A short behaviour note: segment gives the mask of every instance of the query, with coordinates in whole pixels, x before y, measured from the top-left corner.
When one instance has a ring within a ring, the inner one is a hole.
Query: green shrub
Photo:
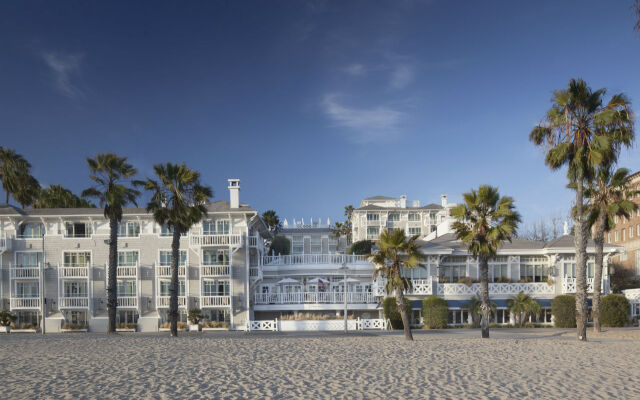
[[[397,308],[396,303],[396,299],[393,297],[386,297],[383,302],[383,310],[385,318],[389,320],[393,329],[404,329],[400,312]],[[408,313],[410,316],[411,307],[411,303],[409,299],[405,299],[407,306]]]
[[[291,243],[289,239],[281,235],[277,235],[273,240],[269,249],[269,254],[280,255],[289,255],[291,251]]]
[[[600,321],[602,326],[613,327],[622,327],[626,325],[628,321],[628,315],[630,307],[629,302],[624,295],[613,294],[602,297],[600,308]]]
[[[2,310],[1,312],[0,310],[0,326],[10,326],[11,323],[15,321],[17,317],[13,314],[10,312]]]
[[[370,254],[372,250],[372,246],[373,242],[369,240],[363,240],[355,242],[350,246],[350,247],[347,252],[349,254],[359,255],[363,255]]]
[[[448,319],[448,302],[440,297],[432,296],[422,300],[422,314],[424,326],[429,329],[443,329],[447,327]]]
[[[199,324],[203,317],[201,310],[198,308],[193,308],[188,311],[188,319],[190,323],[194,325]]]
[[[554,298],[551,303],[552,313],[554,320],[554,326],[560,328],[576,328],[576,301],[574,295],[559,295]]]

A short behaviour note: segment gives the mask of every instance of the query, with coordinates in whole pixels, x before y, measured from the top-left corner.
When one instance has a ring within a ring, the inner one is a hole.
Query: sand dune
[[[407,343],[399,335],[379,334],[351,334],[347,337],[337,334],[229,333],[185,334],[175,340],[163,335],[124,334],[120,335],[80,334],[38,335],[16,334],[0,336],[0,368],[3,385],[2,398],[122,398],[163,399],[184,398],[197,399],[220,398],[427,398],[439,399],[458,398],[494,399],[523,398],[553,399],[562,398],[640,398],[640,347],[638,331],[629,331],[620,337],[606,333],[587,343],[579,343],[571,337],[547,328],[533,332],[496,332],[491,340],[477,339],[477,331],[419,332],[414,343]]]

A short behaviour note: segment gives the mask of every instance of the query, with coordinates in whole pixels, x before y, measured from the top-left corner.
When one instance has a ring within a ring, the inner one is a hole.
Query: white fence
[[[117,277],[120,278],[137,278],[137,266],[118,266],[117,269]]]
[[[39,278],[40,275],[39,271],[40,271],[39,267],[33,266],[26,266],[22,267],[11,267],[10,272],[11,270],[11,279],[32,279]]]
[[[335,264],[340,265],[346,262],[347,264],[360,263],[368,263],[367,257],[362,255],[327,254],[298,254],[296,255],[264,256],[263,261],[263,265],[281,265],[304,264]]]
[[[262,320],[250,321],[247,327],[247,331],[339,331],[344,330],[344,320],[278,320],[277,318],[273,320]],[[351,319],[347,320],[347,330],[383,330],[388,329],[388,324],[386,320],[382,319]]]
[[[494,295],[498,294],[503,295],[514,295],[523,292],[530,295],[555,294],[555,286],[544,282],[538,282],[534,283],[489,283],[489,294]],[[463,283],[439,283],[437,293],[439,296],[458,295],[467,295],[472,296],[480,294],[480,283],[474,283],[470,286]]]
[[[57,300],[59,300],[59,309],[68,308],[89,308],[89,300],[88,296],[86,297],[61,297]]]
[[[225,276],[225,277],[230,275],[230,269],[229,265],[202,265],[201,268],[203,277],[216,277]]]
[[[10,300],[10,306],[11,310],[18,309],[40,309],[40,299],[36,297],[37,298],[16,298],[12,297]]]
[[[201,307],[225,307],[230,305],[230,296],[201,296]]]
[[[576,278],[564,277],[562,283],[562,293],[576,293]],[[587,278],[587,292],[593,293],[593,288],[594,278]],[[604,284],[601,285],[601,291],[605,290],[604,289]]]
[[[254,299],[255,304],[337,304],[344,303],[344,294],[340,292],[297,292],[293,293],[256,293]],[[372,304],[377,302],[373,293],[367,292],[347,292],[347,303],[354,304]]]
[[[123,308],[137,308],[138,306],[138,301],[137,297],[133,296],[118,296],[117,299],[117,306]]]
[[[160,308],[168,308],[169,306],[170,300],[170,296],[157,296],[156,299],[156,306]],[[178,296],[178,306],[181,307],[185,307],[186,305],[186,297],[184,296]]]
[[[240,246],[242,242],[242,235],[236,234],[208,235],[204,235],[194,234],[189,236],[191,246]]]
[[[88,266],[65,266],[59,268],[58,272],[60,278],[88,278],[89,274],[89,270]]]
[[[171,266],[156,265],[156,273],[158,277],[170,278],[171,276]],[[181,277],[185,277],[186,275],[186,267],[184,266],[179,266],[178,269],[178,276]]]
[[[248,331],[278,331],[278,320],[277,318],[273,320],[261,320],[249,321],[248,327]]]

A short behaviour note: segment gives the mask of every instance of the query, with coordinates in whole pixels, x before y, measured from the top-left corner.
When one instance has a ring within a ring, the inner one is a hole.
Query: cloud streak
[[[72,78],[80,72],[82,59],[82,55],[74,54],[67,54],[56,52],[46,52],[41,54],[43,60],[52,73],[53,80],[53,84],[60,94],[70,98],[77,98],[84,97],[83,91],[73,82]]]
[[[395,66],[391,74],[390,86],[395,89],[400,89],[404,88],[410,84],[414,79],[415,74],[413,66],[406,64],[400,64]]]
[[[348,107],[340,103],[339,98],[340,96],[336,94],[327,94],[322,101],[323,110],[325,114],[336,126],[344,128],[350,133],[348,138],[354,142],[359,143],[367,143],[383,141],[395,137],[399,134],[398,128],[404,114],[401,112],[387,107],[379,106],[371,108],[356,108]]]

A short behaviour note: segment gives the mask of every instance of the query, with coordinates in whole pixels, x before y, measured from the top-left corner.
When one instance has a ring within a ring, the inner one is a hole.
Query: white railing
[[[137,308],[138,306],[138,301],[137,297],[133,296],[118,296],[117,299],[117,306],[121,308]]]
[[[625,296],[629,301],[634,302],[640,302],[640,288],[636,288],[638,289],[627,289],[622,291]]]
[[[156,299],[156,306],[160,308],[168,308],[169,306],[170,300],[170,296],[157,296]],[[185,307],[186,305],[186,296],[178,296],[178,306],[181,307]]]
[[[345,262],[349,264],[356,263],[368,263],[367,256],[361,255],[328,254],[298,254],[296,255],[264,256],[263,261],[263,265],[280,265],[303,264],[335,264],[339,265]]]
[[[171,277],[171,266],[156,265],[156,273],[158,277],[169,278]],[[186,267],[184,266],[179,266],[178,269],[178,274],[179,278],[184,278],[186,275]]]
[[[137,278],[137,266],[118,266],[117,269],[117,278]]]
[[[88,278],[89,274],[89,266],[64,266],[59,268],[58,272],[60,278]]]
[[[344,303],[344,294],[339,292],[299,292],[295,293],[256,293],[254,298],[255,304],[337,304]],[[347,303],[354,304],[370,304],[377,303],[373,293],[367,292],[347,292]]]
[[[555,285],[550,285],[546,282],[537,282],[533,283],[489,283],[489,295],[514,295],[523,292],[530,295],[540,295],[555,294]],[[439,283],[437,293],[439,296],[458,295],[465,295],[472,296],[480,294],[480,283],[474,283],[470,286],[463,283]]]
[[[2,237],[0,237],[0,249],[1,251],[10,250],[11,248],[12,241],[11,239],[6,237],[6,235]]]
[[[247,328],[248,331],[278,331],[278,320],[277,318],[273,320],[259,320],[249,321]]]
[[[230,276],[230,265],[201,265],[201,272],[203,277],[209,277]]]
[[[259,278],[260,276],[260,268],[258,267],[250,267],[249,273],[251,278]]]
[[[383,330],[387,329],[387,321],[384,319],[361,319],[357,318],[357,330]]]
[[[562,281],[562,293],[576,293],[576,278],[564,277]],[[593,288],[594,278],[587,278],[587,292],[593,293]],[[601,291],[605,290],[604,289],[604,285],[602,283],[601,287]]]
[[[201,296],[201,307],[225,307],[230,305],[230,296]]]
[[[13,267],[10,269],[11,273],[10,275],[11,279],[34,279],[40,277],[40,268],[36,266],[24,266],[20,267]]]
[[[191,247],[192,246],[240,246],[242,243],[242,235],[238,234],[205,235],[203,234],[194,234],[189,237]]]
[[[414,295],[431,295],[433,291],[433,282],[431,277],[425,279],[411,279],[412,286],[412,290],[409,291],[405,294]]]
[[[20,298],[12,297],[10,300],[10,307],[12,310],[17,309],[40,309],[40,298],[36,297]]]
[[[59,309],[68,308],[88,308],[89,304],[89,299],[87,295],[82,297],[59,297],[58,302],[59,300]]]
[[[258,247],[259,240],[258,236],[248,236],[248,243],[249,247]]]

